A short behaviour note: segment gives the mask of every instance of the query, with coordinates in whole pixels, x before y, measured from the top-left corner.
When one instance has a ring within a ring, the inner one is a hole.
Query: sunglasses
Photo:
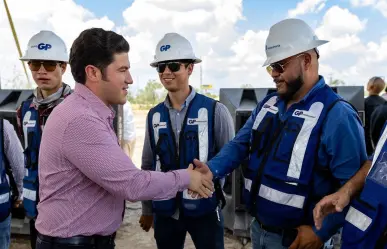
[[[299,55],[292,58],[286,62],[284,63],[279,62],[273,63],[266,67],[267,72],[271,75],[272,75],[273,71],[274,71],[280,74],[284,72],[285,70],[285,66],[293,60],[305,54],[299,54]]]
[[[179,71],[182,64],[185,64],[181,62],[162,62],[157,64],[156,69],[158,73],[163,73],[165,70],[167,66],[171,72],[177,72]]]
[[[44,68],[47,72],[52,72],[56,69],[58,62],[52,61],[29,61],[28,64],[31,71],[37,71],[41,68],[42,64]]]

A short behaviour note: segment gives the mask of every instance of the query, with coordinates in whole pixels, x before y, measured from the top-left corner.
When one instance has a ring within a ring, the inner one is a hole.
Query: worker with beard
[[[327,240],[343,225],[345,217],[339,212],[325,219],[320,230],[315,229],[313,218],[313,209],[316,203],[325,196],[334,192],[351,178],[367,159],[362,124],[357,112],[325,83],[323,76],[319,75],[319,53],[317,48],[329,41],[319,40],[313,31],[304,21],[297,19],[286,19],[277,23],[271,27],[266,42],[266,60],[264,65],[276,84],[277,92],[268,95],[262,100],[232,141],[225,145],[221,151],[206,164],[195,159],[196,169],[217,179],[221,178],[230,173],[240,165],[244,159],[248,158],[248,165],[243,169],[244,185],[243,197],[250,214],[254,217],[251,227],[251,238],[254,249],[268,248],[273,249],[320,249]]]
[[[50,31],[40,31],[31,38],[28,43],[27,50],[21,60],[27,62],[32,75],[37,87],[34,91],[34,97],[23,102],[17,111],[17,118],[19,129],[19,134],[22,139],[24,144],[25,164],[26,169],[23,186],[23,203],[26,215],[30,220],[30,230],[31,248],[35,248],[37,235],[35,227],[36,218],[38,214],[37,209],[37,205],[39,201],[38,157],[41,137],[45,123],[53,109],[67,96],[72,92],[70,86],[62,82],[62,77],[66,70],[68,59],[68,55],[66,46],[63,40],[54,33]]]

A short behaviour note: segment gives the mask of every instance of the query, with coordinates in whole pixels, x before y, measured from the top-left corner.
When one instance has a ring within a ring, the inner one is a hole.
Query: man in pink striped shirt
[[[128,85],[133,83],[129,70],[130,66],[128,57],[129,45],[123,37],[113,32],[97,28],[84,30],[73,43],[70,53],[70,64],[72,73],[76,83],[74,93],[65,99],[51,114],[47,121],[42,137],[39,159],[39,183],[40,181],[38,212],[36,227],[38,231],[37,249],[56,248],[102,248],[107,249],[114,248],[115,233],[121,224],[124,210],[124,201],[157,200],[169,199],[187,188],[199,193],[206,198],[211,196],[213,190],[212,181],[191,168],[167,172],[142,171],[137,169],[120,147],[113,126],[114,112],[110,105],[125,104]]]

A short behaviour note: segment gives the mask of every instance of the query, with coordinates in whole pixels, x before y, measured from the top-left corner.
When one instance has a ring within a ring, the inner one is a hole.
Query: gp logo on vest
[[[36,47],[40,50],[47,50],[53,47],[52,46],[51,44],[40,43],[40,44],[32,46],[32,48]]]
[[[207,121],[206,120],[192,119],[188,119],[187,122],[187,124],[191,125],[195,125],[197,123],[206,123]]]
[[[295,110],[293,114],[293,116],[303,118],[314,119],[316,118],[315,115],[314,116],[311,112],[300,110]]]
[[[156,123],[152,126],[155,128],[159,128],[157,127],[161,128],[165,128],[166,126],[167,125],[163,122],[161,123]]]
[[[171,48],[171,45],[164,45],[160,47],[160,51],[163,52],[164,52]]]

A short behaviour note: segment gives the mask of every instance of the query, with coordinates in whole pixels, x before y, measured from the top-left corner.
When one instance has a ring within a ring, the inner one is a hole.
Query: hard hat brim
[[[290,57],[298,54],[318,47],[329,42],[330,41],[322,40],[316,40],[307,47],[304,47],[297,49],[288,50],[285,52],[277,54],[276,56],[268,57],[264,63],[262,67],[268,66],[269,65],[273,63],[275,63]]]
[[[37,60],[52,61],[58,61],[68,63],[68,58],[65,58],[61,57],[63,58],[58,57],[54,58],[50,57],[51,58],[47,57],[48,58],[44,57],[37,57],[25,55],[26,56],[21,57],[20,60],[23,61]]]
[[[203,62],[202,61],[202,60],[196,57],[192,58],[179,58],[168,60],[163,60],[161,61],[155,60],[151,63],[150,64],[151,67],[156,67],[158,63],[162,62],[171,61],[186,60],[193,60],[194,65],[195,64]]]

